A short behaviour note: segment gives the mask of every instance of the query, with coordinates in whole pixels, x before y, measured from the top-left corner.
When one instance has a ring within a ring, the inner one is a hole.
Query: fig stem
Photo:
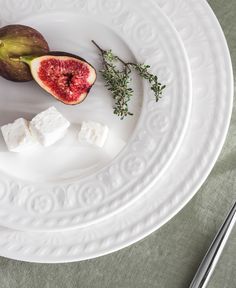
[[[36,58],[35,56],[22,56],[19,58],[19,62],[20,61],[29,65],[30,67],[32,60]]]

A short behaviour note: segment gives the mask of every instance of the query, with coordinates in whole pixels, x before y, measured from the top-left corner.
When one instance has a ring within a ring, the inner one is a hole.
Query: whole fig
[[[28,65],[18,60],[21,56],[25,56],[32,55],[39,56],[47,54],[49,52],[49,48],[47,43],[43,36],[36,30],[28,26],[16,24],[17,25],[10,25],[0,28],[0,76],[12,81],[19,82],[24,82],[29,81],[33,79]]]

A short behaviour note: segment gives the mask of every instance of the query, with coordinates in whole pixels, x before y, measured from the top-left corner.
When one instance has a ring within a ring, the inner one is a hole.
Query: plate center
[[[7,151],[2,135],[0,137],[0,170],[8,175],[32,182],[42,181],[57,182],[83,177],[107,165],[125,146],[129,140],[135,128],[141,110],[143,90],[142,83],[133,76],[135,91],[134,96],[130,104],[130,110],[135,114],[121,121],[113,112],[114,101],[112,97],[104,86],[104,82],[99,72],[101,68],[101,61],[98,50],[90,41],[94,40],[105,49],[113,49],[115,53],[128,61],[135,61],[135,57],[130,49],[129,44],[110,28],[90,17],[83,17],[77,14],[60,12],[40,15],[25,19],[19,23],[31,26],[41,32],[47,40],[51,50],[64,51],[76,54],[84,58],[96,68],[98,75],[96,83],[85,101],[79,105],[69,106],[62,104],[41,89],[35,82],[21,83],[14,83],[1,78],[0,83],[1,88],[0,107],[0,126],[5,125],[20,117],[30,120],[38,113],[54,105],[72,124],[66,138],[52,146],[33,153],[23,153],[19,154]],[[97,121],[108,126],[110,131],[105,147],[101,149],[89,146],[85,146],[73,140],[83,120]]]

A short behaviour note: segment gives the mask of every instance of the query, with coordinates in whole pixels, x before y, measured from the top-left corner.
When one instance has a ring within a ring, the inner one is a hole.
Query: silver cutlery
[[[222,252],[228,239],[236,221],[236,201],[233,206],[229,212],[224,222],[217,233],[211,245],[201,263],[196,273],[194,278],[189,287],[190,288],[203,288],[207,287],[207,285],[214,270]]]

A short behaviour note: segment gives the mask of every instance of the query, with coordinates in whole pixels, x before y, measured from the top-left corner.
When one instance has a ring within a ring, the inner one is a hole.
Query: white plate
[[[15,84],[0,78],[1,92],[0,103],[0,125],[6,124],[19,117],[32,118],[35,114],[54,104],[73,125],[65,139],[51,147],[35,153],[17,154],[7,152],[3,139],[0,139],[0,185],[1,189],[0,200],[0,223],[8,227],[26,230],[59,230],[85,226],[120,210],[142,195],[152,183],[162,175],[177,152],[186,130],[191,108],[191,76],[186,54],[178,35],[164,15],[157,8],[154,15],[149,7],[134,0],[124,1],[97,0],[93,1],[30,1],[24,0],[13,4],[12,1],[1,1],[1,18],[2,24],[19,22],[36,28],[46,37],[52,50],[62,50],[78,54],[100,69],[98,52],[91,42],[92,38],[105,48],[111,48],[125,59],[152,64],[152,70],[160,76],[160,81],[167,85],[163,99],[156,103],[148,85],[135,78],[135,95],[131,107],[136,116],[121,121],[112,112],[112,100],[100,78],[86,100],[80,105],[71,107],[61,104],[45,93],[34,83]],[[103,150],[90,147],[82,147],[76,140],[80,122],[85,119],[97,121],[107,124],[112,132]]]
[[[191,198],[196,192],[206,178],[213,166],[219,154],[224,142],[229,124],[232,109],[233,89],[233,78],[230,58],[224,36],[216,19],[205,0],[157,0],[147,2],[154,14],[157,8],[155,4],[159,3],[166,14],[170,16],[175,26],[178,30],[186,47],[191,63],[194,93],[193,109],[189,128],[181,149],[168,172],[154,187],[133,205],[118,215],[104,221],[82,229],[57,233],[43,233],[23,232],[2,228],[0,232],[0,255],[16,259],[39,262],[67,262],[81,260],[100,256],[122,248],[141,239],[157,229],[178,212]]]

